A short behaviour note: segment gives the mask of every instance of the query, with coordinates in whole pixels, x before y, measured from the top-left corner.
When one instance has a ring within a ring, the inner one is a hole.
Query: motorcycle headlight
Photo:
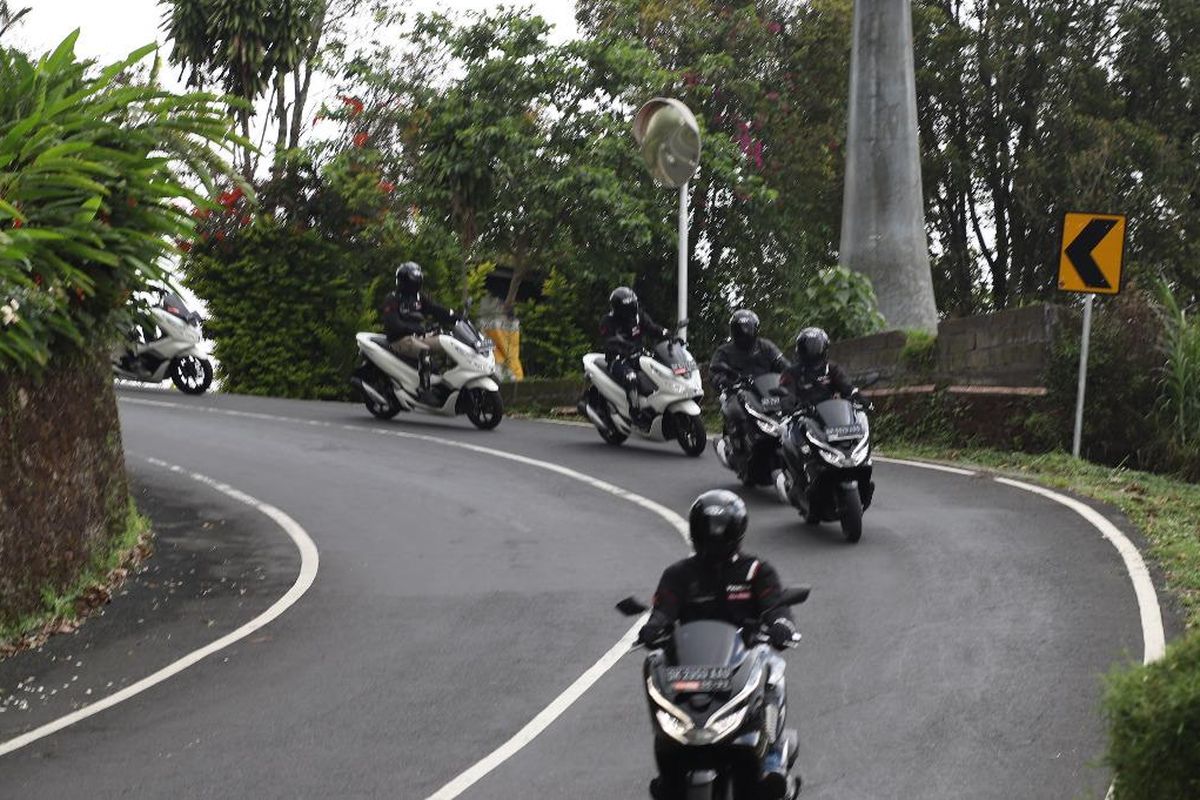
[[[665,711],[660,709],[655,712],[655,717],[661,730],[673,739],[681,743],[686,743],[686,736],[693,727],[690,723],[686,723]]]
[[[740,709],[715,720],[710,720],[706,726],[706,730],[711,734],[714,740],[722,739],[741,727],[749,709],[749,705],[743,705]]]

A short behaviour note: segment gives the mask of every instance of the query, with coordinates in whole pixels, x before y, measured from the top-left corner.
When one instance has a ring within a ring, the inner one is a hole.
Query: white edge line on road
[[[216,480],[152,458],[146,458],[151,465],[185,475],[261,512],[278,524],[290,537],[300,552],[301,562],[299,573],[293,585],[265,611],[237,629],[169,664],[165,667],[104,698],[10,740],[0,743],[0,756],[10,753],[125,701],[187,669],[208,656],[228,647],[276,619],[301,598],[312,584],[318,571],[319,557],[315,543],[304,529],[283,511]]]
[[[937,471],[969,477],[973,477],[978,474],[976,471],[929,462],[917,461],[872,455],[873,460],[886,463],[908,466]]]
[[[657,515],[668,523],[690,548],[687,522],[674,511],[648,498],[573,469],[549,462],[488,447],[424,434],[240,411],[229,409],[214,409],[169,402],[122,398],[123,402],[152,406],[191,410],[201,409],[224,415],[326,427],[420,441],[471,451],[538,468],[567,477],[636,505]],[[518,752],[544,731],[619,661],[628,651],[647,616],[643,615],[605,654],[509,739],[435,792],[426,800],[453,800]]]
[[[1095,509],[1078,500],[1043,487],[1003,477],[995,477],[996,482],[1040,495],[1070,508],[1090,523],[1114,546],[1121,556],[1134,589],[1140,613],[1144,644],[1143,663],[1148,664],[1162,657],[1165,650],[1165,638],[1161,610],[1154,585],[1141,553],[1129,538],[1118,528]]]

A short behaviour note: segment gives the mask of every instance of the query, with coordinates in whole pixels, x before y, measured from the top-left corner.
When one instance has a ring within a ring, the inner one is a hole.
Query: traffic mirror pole
[[[1080,459],[1083,416],[1085,400],[1091,326],[1094,295],[1087,293],[1084,306],[1076,409],[1075,416],[1072,454],[1074,458]]]
[[[688,238],[689,216],[689,183],[684,183],[680,188],[678,228],[678,250],[677,321],[687,320],[688,294],[688,257],[689,251]],[[687,337],[687,329],[685,325],[679,329],[679,336],[686,341]]]

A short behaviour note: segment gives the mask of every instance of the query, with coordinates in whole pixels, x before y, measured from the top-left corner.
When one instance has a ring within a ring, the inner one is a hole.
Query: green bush
[[[583,304],[578,286],[567,279],[563,272],[553,268],[543,286],[541,297],[519,305],[517,312],[521,322],[521,358],[526,374],[548,377],[578,376],[582,370],[582,357],[592,348],[592,340],[580,326],[577,316]]]
[[[1167,285],[1162,284],[1159,294],[1163,327],[1162,345],[1163,363],[1159,376],[1158,426],[1166,457],[1173,466],[1190,479],[1200,479],[1200,321],[1180,307]]]
[[[127,323],[130,294],[165,276],[160,261],[172,251],[171,239],[190,237],[193,219],[174,202],[180,197],[205,202],[186,185],[195,180],[211,186],[214,174],[228,171],[211,146],[233,142],[224,104],[208,93],[174,95],[131,73],[155,48],[151,45],[98,72],[74,57],[75,32],[52,53],[35,62],[15,50],[0,48],[0,368],[37,372],[57,350],[85,347],[106,339]]]
[[[319,168],[310,163],[291,163],[258,188],[263,205],[256,207],[236,189],[219,195],[216,213],[200,210],[200,235],[182,265],[186,284],[207,302],[209,316],[205,330],[212,339],[223,387],[229,392],[309,399],[340,399],[350,396],[348,380],[358,355],[353,336],[359,330],[381,330],[377,312],[399,261],[416,260],[426,269],[426,289],[448,304],[456,305],[455,265],[458,260],[453,238],[396,203],[368,152],[343,153]]]
[[[883,330],[884,320],[878,309],[874,291],[868,277],[840,266],[820,270],[800,291],[796,299],[796,327],[820,326],[836,341],[864,336]]]
[[[1164,658],[1156,663],[1117,671],[1109,676],[1104,706],[1109,728],[1109,740],[1106,761],[1115,773],[1114,800],[1194,800],[1200,796],[1200,632],[1195,631],[1169,646]]]
[[[911,330],[906,332],[905,343],[900,353],[900,360],[907,368],[920,372],[927,372],[932,370],[935,362],[937,338],[936,334],[920,330]]]

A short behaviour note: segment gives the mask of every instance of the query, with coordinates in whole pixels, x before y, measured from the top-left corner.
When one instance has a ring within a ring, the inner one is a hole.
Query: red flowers
[[[227,209],[232,208],[244,195],[243,191],[240,187],[236,187],[231,190],[222,193],[218,199],[218,203]]]
[[[393,182],[385,179],[381,179],[378,185],[379,190],[384,193],[391,194],[395,189],[397,185]]]
[[[361,148],[365,146],[369,140],[369,134],[363,130],[354,135],[352,142],[355,148]]]
[[[340,98],[345,106],[350,108],[350,115],[352,118],[362,113],[364,109],[364,105],[359,99],[348,96],[341,96]]]
[[[179,240],[176,244],[178,250],[183,253],[189,253],[192,249],[192,242],[184,240]]]
[[[13,218],[12,223],[12,228],[17,229],[23,227],[24,224],[22,220],[18,218]]]

